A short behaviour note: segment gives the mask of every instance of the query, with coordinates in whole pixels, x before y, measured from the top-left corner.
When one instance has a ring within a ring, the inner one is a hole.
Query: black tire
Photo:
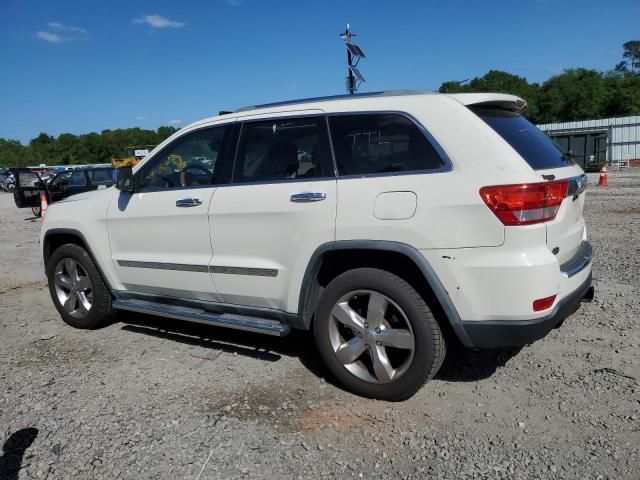
[[[373,268],[359,268],[341,274],[328,284],[321,297],[314,320],[314,331],[317,347],[327,367],[340,383],[352,392],[366,397],[394,401],[404,400],[412,396],[430,379],[435,375],[442,364],[446,353],[444,337],[438,324],[424,300],[411,285],[401,278],[387,271]],[[375,383],[361,379],[349,371],[337,358],[330,340],[329,325],[332,308],[344,295],[357,290],[370,290],[384,295],[396,303],[404,313],[412,329],[415,341],[413,357],[408,367],[400,377],[387,383]]]
[[[114,313],[111,294],[93,260],[87,251],[79,245],[73,244],[65,244],[54,251],[47,265],[47,275],[50,293],[55,306],[65,323],[75,328],[82,329],[96,329],[106,325],[112,321]],[[55,288],[55,270],[57,263],[66,258],[70,258],[78,263],[90,278],[92,295],[92,304],[86,316],[82,318],[75,317],[68,313],[60,302]]]

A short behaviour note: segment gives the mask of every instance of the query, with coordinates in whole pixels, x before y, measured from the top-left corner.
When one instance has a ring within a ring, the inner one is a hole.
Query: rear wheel
[[[62,318],[66,323],[76,328],[85,329],[96,329],[106,324],[112,319],[114,312],[111,301],[111,295],[106,285],[88,252],[83,248],[74,244],[67,244],[54,251],[47,266],[47,274],[50,293],[54,303]]]
[[[335,278],[324,291],[315,316],[314,332],[319,351],[328,367],[340,382],[355,393],[369,397],[390,400],[400,400],[410,397],[420,389],[424,383],[435,375],[445,355],[445,347],[442,333],[430,310],[422,298],[406,281],[387,271],[370,268],[362,268],[349,271]]]

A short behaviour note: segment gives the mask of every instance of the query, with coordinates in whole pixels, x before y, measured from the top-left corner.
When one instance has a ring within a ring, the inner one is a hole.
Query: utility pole
[[[359,46],[351,43],[351,38],[357,35],[350,32],[350,24],[346,24],[346,30],[339,35],[344,39],[347,52],[348,75],[346,79],[346,89],[349,94],[354,94],[358,89],[361,83],[366,81],[357,68],[360,59],[366,57],[364,53]]]

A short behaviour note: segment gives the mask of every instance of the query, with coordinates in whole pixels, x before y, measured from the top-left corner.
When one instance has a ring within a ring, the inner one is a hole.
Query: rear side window
[[[309,179],[334,176],[330,163],[330,154],[326,123],[323,117],[303,117],[251,122],[243,124],[233,177],[235,182],[255,182],[300,179],[305,178]]]
[[[518,152],[523,159],[535,170],[551,169],[569,166],[575,164],[553,141],[525,118],[514,112],[502,109],[483,107],[473,107],[470,109],[481,118]]]
[[[417,171],[438,169],[444,166],[443,160],[425,135],[415,123],[405,116],[398,114],[371,113],[371,114],[338,115],[330,117],[331,134],[339,175],[381,174],[385,173]]]

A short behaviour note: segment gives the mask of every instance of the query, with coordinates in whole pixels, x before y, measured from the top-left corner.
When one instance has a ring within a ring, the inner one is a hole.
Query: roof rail
[[[329,96],[314,97],[263,104],[247,106],[235,110],[234,113],[236,113],[258,109],[290,105],[295,104],[319,102],[320,101],[332,101],[371,97],[392,96],[417,95],[422,94],[431,94],[435,92],[423,90],[388,90],[386,91],[381,91],[364,93],[348,94],[344,94]]]

